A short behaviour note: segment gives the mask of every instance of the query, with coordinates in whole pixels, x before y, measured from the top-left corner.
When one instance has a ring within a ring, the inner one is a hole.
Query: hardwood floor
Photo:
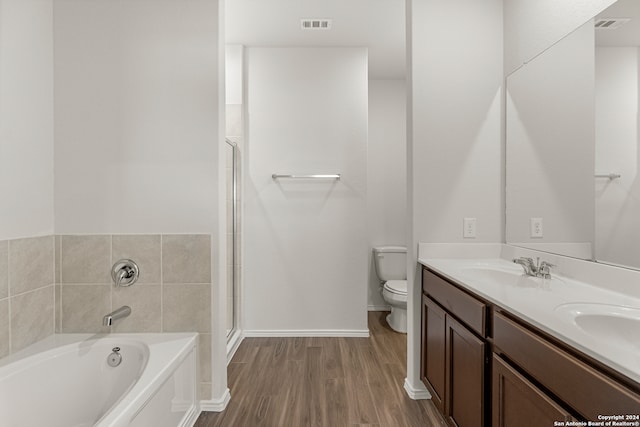
[[[232,398],[226,410],[220,413],[202,413],[195,425],[197,427],[240,426],[296,427],[311,426],[339,427],[344,426],[378,426],[382,427],[447,426],[430,400],[415,401],[406,396],[403,385],[406,374],[406,335],[397,333],[389,328],[384,319],[386,312],[369,312],[370,338],[250,338],[244,340],[228,367],[228,377]]]

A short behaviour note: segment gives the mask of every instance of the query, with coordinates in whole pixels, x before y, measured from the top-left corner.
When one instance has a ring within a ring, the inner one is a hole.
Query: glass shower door
[[[237,231],[238,217],[238,147],[232,140],[226,139],[226,178],[227,234],[227,310],[226,331],[228,339],[232,337],[237,328],[238,308],[238,267],[239,263],[237,258],[238,250],[238,235]]]

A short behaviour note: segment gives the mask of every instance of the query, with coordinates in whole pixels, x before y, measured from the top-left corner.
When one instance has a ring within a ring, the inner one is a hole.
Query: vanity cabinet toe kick
[[[460,285],[438,275],[425,267],[423,273],[421,367],[421,379],[431,392],[433,401],[452,427],[466,427],[561,426],[570,421],[600,422],[603,416],[619,415],[623,417],[621,421],[640,422],[635,416],[640,415],[640,384],[619,375],[586,355],[551,337],[508,311],[475,295]]]

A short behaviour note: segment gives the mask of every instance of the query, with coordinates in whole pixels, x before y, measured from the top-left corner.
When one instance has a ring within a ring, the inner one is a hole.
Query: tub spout
[[[103,317],[103,326],[112,326],[113,321],[129,316],[131,313],[131,308],[128,306],[123,306],[108,314]]]

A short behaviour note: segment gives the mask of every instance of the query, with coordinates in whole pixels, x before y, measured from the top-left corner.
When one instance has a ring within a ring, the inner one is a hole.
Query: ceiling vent
[[[301,20],[301,28],[304,30],[330,30],[332,27],[332,19],[316,18],[306,18]]]
[[[610,30],[619,28],[632,20],[629,18],[600,18],[595,20],[595,28],[604,30],[605,29]]]

